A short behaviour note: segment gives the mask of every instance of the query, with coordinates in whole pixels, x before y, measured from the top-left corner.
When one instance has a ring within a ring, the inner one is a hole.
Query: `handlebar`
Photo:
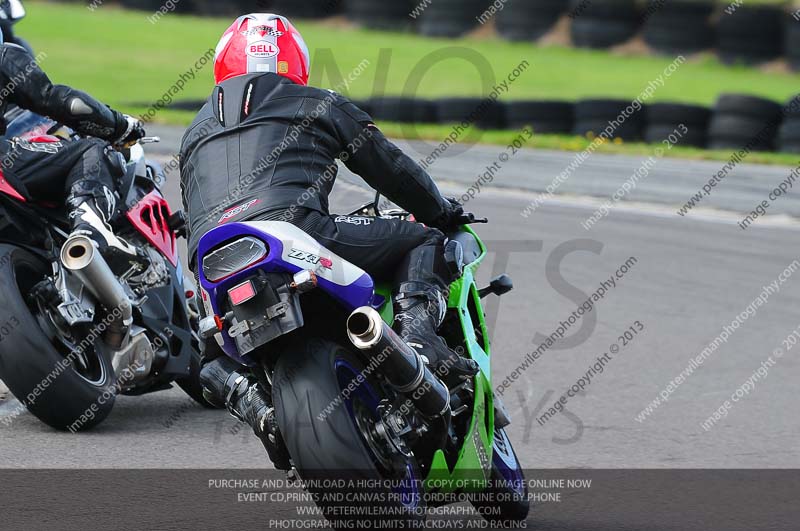
[[[113,145],[117,149],[128,149],[136,144],[152,144],[161,142],[161,137],[157,136],[147,136],[126,145]],[[64,123],[59,122],[55,122],[55,124],[48,129],[47,134],[54,134],[65,129],[72,133],[68,135],[75,139],[76,136],[81,137],[84,135],[81,135],[68,128]]]
[[[153,136],[151,137],[144,137],[134,142],[130,142],[123,145],[118,144],[113,146],[116,150],[123,152],[130,150],[133,146],[138,145],[142,145],[156,143],[160,142],[161,138],[157,136]]]
[[[370,203],[363,205],[349,214],[350,216],[363,215],[373,215],[378,217],[382,216],[380,201],[382,193],[378,192]],[[489,222],[488,218],[478,218],[472,213],[463,213],[457,221],[459,225],[484,224]],[[403,214],[408,215],[408,213],[401,210],[396,210],[392,211],[393,215]]]
[[[459,223],[463,225],[478,224],[485,224],[489,222],[488,218],[478,218],[472,213],[464,213],[459,219]]]

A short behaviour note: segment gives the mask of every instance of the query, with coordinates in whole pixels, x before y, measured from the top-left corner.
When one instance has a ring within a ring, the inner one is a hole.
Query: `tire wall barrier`
[[[413,128],[413,124],[459,125],[485,130],[518,130],[528,128],[538,135],[550,134],[586,136],[590,138],[602,136],[614,141],[660,143],[669,138],[677,145],[722,150],[770,151],[800,153],[800,93],[783,104],[755,96],[738,94],[722,94],[712,107],[680,103],[662,102],[643,105],[639,111],[631,112],[632,101],[621,99],[590,99],[573,102],[552,100],[534,101],[530,100],[500,101],[470,97],[446,98],[432,100],[407,97],[384,97],[353,101],[377,121],[401,123]],[[177,110],[198,111],[206,101],[175,101],[170,107]]]
[[[731,14],[726,13],[720,18],[716,28],[716,45],[718,55],[723,62],[730,63],[741,63],[755,64],[770,61],[783,55],[783,36],[785,16],[782,10],[773,7],[763,6],[749,6],[743,5]]]
[[[560,17],[565,13],[565,0],[507,0],[503,9],[496,14],[495,18],[497,30],[502,37],[511,41],[531,41],[539,38],[551,30]]]
[[[595,48],[607,48],[624,42],[632,38],[638,31],[639,20],[636,0],[571,0],[569,15],[571,20],[570,33],[573,44],[578,47]]]
[[[800,95],[797,95],[787,106],[785,110],[785,115],[778,133],[778,149],[785,152],[800,153]]]
[[[694,53],[714,47],[714,30],[711,23],[714,7],[711,3],[697,2],[690,0],[673,0],[665,2],[661,0],[649,0],[645,11],[641,16],[643,38],[650,47],[662,53],[675,54]]]
[[[756,97],[730,94],[721,96],[715,104],[709,128],[709,147],[713,149],[740,149],[749,144],[753,150],[770,151],[775,148],[777,133],[782,121],[782,106],[772,101]]]
[[[511,41],[534,41],[547,33],[564,17],[568,19],[572,44],[577,47],[606,48],[623,43],[638,35],[655,52],[664,54],[691,53],[714,49],[724,63],[757,64],[784,57],[793,69],[800,70],[800,6],[752,5],[722,0],[394,0],[233,0],[177,0],[174,11],[209,16],[234,16],[249,12],[270,11],[301,18],[324,18],[344,14],[351,21],[369,28],[381,30],[414,30],[425,36],[448,38],[459,37],[485,25],[493,25],[501,37]],[[117,0],[125,7],[155,12],[164,6],[164,0]]]
[[[485,23],[493,23],[502,37],[516,41],[533,40],[545,34],[562,16],[571,19],[570,32],[577,45],[602,48],[623,42],[639,32],[650,47],[665,53],[690,53],[715,47],[723,62],[758,63],[784,56],[793,68],[800,70],[800,11],[778,6],[755,6],[697,0],[399,0],[237,0],[222,3],[215,0],[179,0],[175,11],[218,16],[270,9],[294,17],[321,18],[343,14],[359,24],[380,29],[402,29],[414,27],[422,34],[439,37],[458,37]],[[398,97],[375,98],[357,103],[379,120],[407,123],[451,124],[470,116],[475,126],[484,129],[517,129],[530,126],[537,134],[599,135],[604,129],[612,140],[661,142],[681,124],[688,128],[678,144],[715,149],[743,148],[800,153],[800,95],[783,104],[748,95],[722,94],[713,108],[677,103],[656,103],[645,107],[609,132],[608,126],[630,102],[625,100],[593,99],[576,102],[554,101],[516,101],[487,103],[479,98],[447,98],[433,101]],[[118,0],[125,7],[153,12],[164,6],[163,0]],[[175,102],[188,109],[193,102]]]
[[[714,49],[722,62],[733,64],[758,64],[783,57],[792,69],[800,71],[800,6],[762,5],[755,6],[722,0],[394,0],[246,0],[174,0],[174,12],[210,16],[237,16],[243,13],[273,11],[292,17],[318,19],[345,14],[351,22],[376,30],[414,30],[425,36],[445,38],[459,37],[485,25],[493,25],[501,38],[512,41],[535,41],[547,33],[565,16],[568,20],[573,46],[603,49],[623,43],[638,35],[654,52],[663,54],[692,53]],[[165,0],[116,0],[125,7],[154,13],[165,7]],[[90,0],[54,0],[61,2],[91,4]]]
[[[800,94],[784,104],[753,96],[736,94],[723,94],[711,108],[698,105],[661,102],[643,106],[642,110],[620,120],[623,111],[631,105],[630,99],[589,99],[576,102],[556,101],[516,101],[487,103],[479,98],[446,98],[432,101],[403,97],[386,97],[354,102],[378,121],[427,124],[456,124],[466,120],[481,129],[500,130],[517,130],[527,126],[536,134],[550,134],[600,136],[603,131],[610,141],[617,139],[627,142],[660,143],[677,130],[682,130],[676,145],[725,150],[746,148],[756,151],[778,151],[800,153]]]

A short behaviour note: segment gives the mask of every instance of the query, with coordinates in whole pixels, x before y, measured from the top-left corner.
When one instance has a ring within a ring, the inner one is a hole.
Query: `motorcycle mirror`
[[[481,299],[490,294],[494,294],[498,296],[501,296],[507,293],[513,289],[513,280],[506,274],[502,274],[491,281],[489,286],[479,290],[479,295]]]

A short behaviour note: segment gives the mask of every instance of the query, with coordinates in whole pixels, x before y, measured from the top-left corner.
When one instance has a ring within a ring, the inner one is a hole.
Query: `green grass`
[[[415,35],[359,30],[331,23],[301,21],[297,24],[311,47],[314,85],[337,86],[342,79],[333,72],[337,69],[345,77],[366,59],[370,65],[344,92],[354,98],[368,98],[376,90],[376,73],[386,69],[386,81],[377,83],[388,94],[435,98],[456,95],[481,95],[485,93],[476,66],[442,49],[459,46],[480,54],[499,80],[525,59],[531,66],[501,99],[576,99],[588,97],[634,98],[674,60],[670,57],[622,56],[605,52],[509,43],[495,38],[447,40],[421,38]],[[92,12],[80,5],[33,2],[27,4],[29,15],[18,27],[19,33],[29,39],[37,50],[49,54],[41,64],[55,82],[69,84],[86,90],[106,102],[128,112],[142,113],[147,107],[131,103],[156,101],[216,42],[231,20],[188,17],[170,14],[154,25],[147,21],[148,13],[124,11],[107,4]],[[800,91],[800,74],[768,73],[744,66],[728,67],[709,56],[691,58],[674,73],[649,101],[680,101],[710,105],[721,92],[744,92],[783,101]],[[175,99],[205,99],[213,86],[211,65],[207,65]],[[427,71],[416,93],[407,93],[408,76],[426,58],[440,52],[447,58]],[[588,145],[588,140],[571,137],[538,137],[536,146],[568,149]],[[187,124],[191,119],[190,112],[160,111],[155,120],[166,123]],[[441,140],[449,131],[447,127],[421,126],[417,135]],[[491,132],[483,135],[483,141],[502,143],[516,134],[512,132]],[[628,152],[646,149],[640,146],[610,145],[602,149]],[[784,160],[782,155],[758,155],[765,162]],[[704,153],[680,150],[682,155],[702,157]],[[386,124],[390,133],[398,132],[398,125]],[[381,48],[385,58],[390,53],[390,61],[381,60]],[[335,58],[336,69],[331,68],[330,57]]]

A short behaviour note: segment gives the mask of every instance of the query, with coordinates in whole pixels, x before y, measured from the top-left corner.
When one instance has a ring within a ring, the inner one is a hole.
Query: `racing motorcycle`
[[[175,382],[193,399],[207,407],[199,380],[199,360],[194,280],[184,277],[176,240],[185,231],[182,212],[173,212],[159,190],[166,178],[158,164],[145,158],[142,143],[158,141],[151,136],[124,150],[125,175],[119,179],[120,201],[111,229],[137,249],[137,257],[102,257],[94,243],[83,235],[69,237],[69,220],[64,206],[29,201],[5,179],[0,177],[0,378],[30,412],[54,429],[76,431],[95,427],[110,414],[117,394],[136,395],[167,389]],[[70,142],[75,133],[31,112],[14,109],[8,128],[8,135],[38,142]]]
[[[486,520],[506,526],[520,523],[528,516],[529,504],[523,470],[506,433],[509,417],[492,391],[489,340],[481,299],[491,294],[502,295],[514,287],[506,274],[494,279],[489,286],[479,290],[474,276],[488,250],[468,224],[449,236],[446,253],[449,266],[461,274],[450,287],[447,313],[440,332],[450,347],[476,361],[481,369],[475,377],[445,384],[393,330],[391,286],[375,284],[367,273],[331,252],[302,230],[282,221],[231,222],[212,229],[200,239],[198,253],[200,292],[202,299],[201,337],[214,338],[226,355],[250,369],[271,398],[279,442],[290,458],[290,477],[297,477],[334,528],[363,528],[367,519],[386,524],[386,514],[396,529],[424,526],[425,508],[468,499]],[[325,495],[331,485],[338,491],[366,487],[382,496],[370,496],[369,507],[342,508],[342,499]],[[350,216],[377,216],[414,221],[408,213],[394,208],[381,213],[380,195]]]

